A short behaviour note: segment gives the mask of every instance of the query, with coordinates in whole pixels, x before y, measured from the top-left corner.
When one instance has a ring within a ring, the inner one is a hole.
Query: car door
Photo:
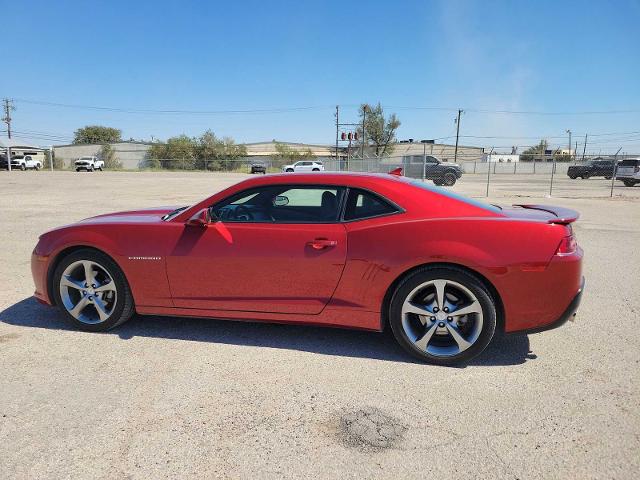
[[[439,168],[439,162],[435,157],[431,156],[426,156],[424,164],[424,170],[425,178],[429,179],[433,179],[441,176],[441,172]]]
[[[342,187],[304,186],[282,186],[264,187],[234,196],[211,207],[219,219],[205,228],[186,227],[167,260],[167,269],[174,305],[183,308],[300,314],[319,314],[329,301],[338,283],[345,265],[347,248],[345,226],[337,219],[344,192]]]

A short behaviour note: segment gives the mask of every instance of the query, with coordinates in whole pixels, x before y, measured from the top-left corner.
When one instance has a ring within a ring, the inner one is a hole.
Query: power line
[[[16,99],[17,102],[21,103],[53,107],[94,110],[136,114],[182,114],[205,115],[232,114],[271,114],[303,111],[333,108],[333,106],[310,106],[252,109],[207,110],[162,109],[136,109],[116,107],[110,107],[89,105],[71,104],[23,99]]]
[[[270,114],[335,108],[335,105],[322,105],[250,109],[204,110],[176,109],[157,109],[112,107],[44,101],[18,98],[14,100],[21,103],[53,107],[95,110],[137,114],[182,114],[205,115],[232,114]],[[585,111],[556,111],[489,109],[481,108],[463,108],[468,112],[487,114],[541,115],[600,115],[619,114],[640,113],[640,108]],[[458,107],[427,106],[410,106],[384,105],[384,108],[404,110],[417,110],[450,111],[457,112]],[[358,107],[358,105],[341,105],[347,107]]]

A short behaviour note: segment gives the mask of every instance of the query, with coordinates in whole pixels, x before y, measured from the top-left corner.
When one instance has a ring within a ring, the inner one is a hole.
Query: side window
[[[363,190],[355,189],[350,189],[345,211],[344,216],[344,220],[353,220],[362,219],[395,213],[398,209],[380,196]]]
[[[276,185],[241,192],[211,207],[212,214],[219,220],[223,222],[266,223],[330,223],[338,221],[339,209],[344,193],[344,188],[329,186],[306,186]]]

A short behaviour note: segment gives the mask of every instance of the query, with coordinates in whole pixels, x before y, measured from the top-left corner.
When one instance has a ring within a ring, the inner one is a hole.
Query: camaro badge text
[[[131,260],[160,260],[163,258],[161,257],[156,257],[138,256],[129,256],[128,259]]]

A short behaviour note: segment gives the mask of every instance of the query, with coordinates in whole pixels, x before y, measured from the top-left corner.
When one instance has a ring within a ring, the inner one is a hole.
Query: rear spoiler
[[[515,205],[523,208],[539,210],[547,212],[555,216],[556,218],[549,219],[547,223],[556,224],[569,224],[575,222],[580,216],[579,212],[574,210],[561,207],[544,205],[532,205],[518,204],[520,205]]]

